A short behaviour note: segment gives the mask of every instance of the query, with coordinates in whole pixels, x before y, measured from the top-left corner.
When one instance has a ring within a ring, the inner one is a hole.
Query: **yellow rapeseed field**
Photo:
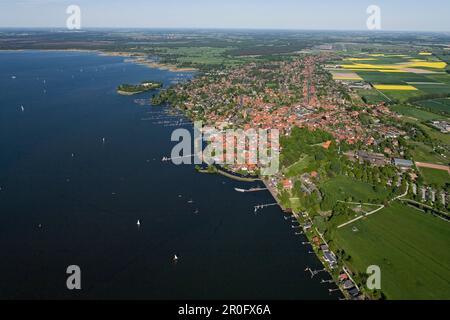
[[[361,77],[345,76],[339,76],[335,75],[337,76],[333,76],[333,79],[338,80],[362,80],[362,78]]]
[[[347,58],[343,60],[347,61],[375,61],[378,59],[372,58]]]
[[[403,70],[407,68],[421,68],[443,69],[447,67],[447,63],[440,61],[411,61],[411,62],[400,64],[381,65],[371,64],[358,63],[350,64],[345,64],[341,65],[342,68],[349,69],[362,69],[385,70]]]
[[[375,88],[379,90],[390,90],[407,91],[417,91],[418,89],[413,86],[409,85],[374,85]]]
[[[442,69],[446,68],[447,64],[448,63],[436,61],[438,62],[431,61],[427,61],[429,62],[414,62],[410,64],[407,64],[406,67],[413,67],[411,68],[418,67],[424,67],[438,69]]]
[[[358,81],[363,79],[356,73],[352,72],[351,72],[332,72],[333,78],[335,80],[353,80]]]

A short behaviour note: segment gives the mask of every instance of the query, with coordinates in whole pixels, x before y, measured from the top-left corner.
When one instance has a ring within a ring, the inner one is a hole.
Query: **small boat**
[[[173,258],[173,261],[176,262],[179,260],[178,256],[175,254]]]
[[[192,199],[187,202],[190,204],[194,203],[194,202]]]
[[[16,79],[16,76],[14,74],[12,77],[11,75],[11,79]]]
[[[20,107],[22,112],[26,111],[25,110],[23,105],[20,106],[22,107]]]
[[[102,143],[105,144],[106,140],[105,138],[102,138]]]
[[[140,224],[140,220],[137,221],[137,226],[140,227],[141,223]]]
[[[200,213],[199,212],[199,210],[197,209],[193,212],[196,214]]]
[[[235,188],[234,187],[235,191],[240,192],[246,192],[246,190],[239,188]]]

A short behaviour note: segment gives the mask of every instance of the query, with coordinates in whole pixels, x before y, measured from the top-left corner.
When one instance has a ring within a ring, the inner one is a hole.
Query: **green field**
[[[391,107],[392,110],[402,115],[414,118],[420,120],[424,121],[437,120],[446,120],[449,118],[434,113],[423,110],[417,108],[412,106],[402,105],[395,105]]]
[[[339,200],[344,201],[349,200],[357,202],[370,202],[371,200],[384,198],[382,197],[387,195],[380,194],[375,192],[373,186],[367,183],[355,180],[345,176],[339,176],[327,181],[320,186],[321,190],[325,193],[325,195],[332,198],[334,203]]]
[[[420,74],[408,73],[388,73],[376,71],[356,71],[358,75],[362,77],[365,81],[370,82],[374,84],[405,84],[408,82],[434,82],[434,80],[428,78],[424,75]]]
[[[285,169],[285,176],[289,178],[297,176],[308,171],[308,166],[309,166],[312,159],[312,157],[305,155],[304,157],[292,165]]]
[[[389,101],[386,97],[376,90],[358,89],[356,91],[359,96],[365,99],[365,102],[369,104],[377,104],[383,102],[387,102]]]
[[[438,164],[444,164],[444,165],[448,163],[448,160],[433,150],[433,148],[421,142],[417,142],[409,141],[408,144],[410,148],[410,151],[412,155],[412,159],[415,161],[424,162],[428,162]]]
[[[443,98],[441,99],[434,99],[416,102],[417,105],[424,108],[431,110],[435,112],[441,112],[445,113],[450,114],[450,98]]]
[[[450,176],[447,171],[433,169],[431,168],[420,168],[420,172],[422,175],[424,179],[426,184],[430,185],[434,185],[438,187],[438,188],[442,188],[448,183],[450,183]]]
[[[425,95],[425,93],[424,92],[419,90],[413,91],[390,90],[389,90],[383,90],[382,93],[389,97],[391,100],[395,100],[399,102],[399,103],[406,102],[408,99],[413,98],[419,98]]]
[[[369,265],[378,265],[381,269],[381,289],[388,299],[450,299],[450,233],[450,224],[438,218],[423,213],[400,203],[395,203],[390,207],[348,226],[333,231],[334,246],[343,249],[352,257],[347,264],[355,272],[364,273]],[[352,231],[355,226],[358,231]]]
[[[438,141],[443,144],[449,145],[450,143],[450,135],[448,134],[443,133],[435,129],[423,124],[418,124],[418,126],[428,134],[432,138]]]

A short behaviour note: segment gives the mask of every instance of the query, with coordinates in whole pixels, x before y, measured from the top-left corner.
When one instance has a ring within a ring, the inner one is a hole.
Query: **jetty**
[[[194,154],[190,154],[192,155],[180,156],[171,158],[169,157],[163,157],[161,161],[164,162],[173,161],[171,160],[179,159],[190,158],[195,156]]]
[[[269,190],[266,188],[254,188],[246,189],[234,188],[235,191],[243,193],[248,192],[255,192]]]
[[[258,210],[268,207],[272,206],[276,206],[279,204],[277,203],[271,203],[269,204],[263,204],[254,206],[254,210],[255,214]]]

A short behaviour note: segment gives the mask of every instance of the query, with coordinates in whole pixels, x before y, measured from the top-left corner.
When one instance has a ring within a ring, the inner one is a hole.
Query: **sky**
[[[0,0],[0,27],[65,27],[68,16],[66,10],[69,5],[78,5],[81,10],[81,28],[240,28],[263,29],[303,29],[326,30],[367,30],[366,23],[369,15],[366,11],[369,5],[378,5],[381,10],[381,29],[389,31],[393,30],[404,31],[450,31],[450,0],[444,0],[323,0],[154,0]]]

